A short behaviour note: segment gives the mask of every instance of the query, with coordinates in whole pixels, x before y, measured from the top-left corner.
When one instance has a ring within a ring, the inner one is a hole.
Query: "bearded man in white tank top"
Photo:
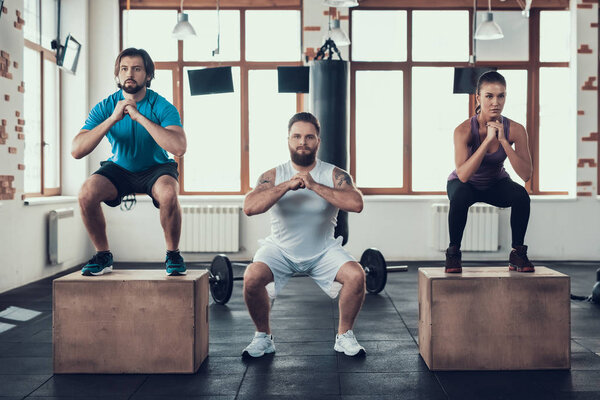
[[[339,324],[334,349],[350,356],[365,355],[365,349],[359,345],[352,331],[353,324],[365,298],[365,275],[361,265],[341,246],[342,238],[333,238],[339,209],[350,212],[361,212],[363,207],[362,195],[346,171],[315,158],[321,141],[319,121],[310,113],[302,112],[293,116],[288,123],[288,142],[291,160],[262,174],[254,190],[247,195],[244,202],[244,212],[249,216],[271,211],[271,235],[262,241],[252,263],[246,268],[244,276],[244,299],[256,328],[255,337],[242,353],[242,357],[259,357],[276,351],[269,323],[270,298],[275,298],[294,273],[308,274],[333,299],[339,294]]]

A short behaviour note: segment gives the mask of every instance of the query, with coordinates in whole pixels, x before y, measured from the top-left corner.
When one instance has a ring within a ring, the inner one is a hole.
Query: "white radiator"
[[[72,244],[72,239],[76,233],[75,230],[74,208],[64,208],[50,211],[48,215],[48,259],[52,265],[60,264],[74,257],[75,248]]]
[[[180,244],[180,250],[184,252],[239,252],[239,222],[240,206],[192,205],[182,205],[182,234]]]
[[[499,247],[498,237],[499,227],[499,217],[498,208],[490,205],[480,203],[476,203],[469,208],[467,222],[463,236],[461,250],[466,251],[497,251]],[[448,216],[449,208],[449,204],[433,204],[432,207],[434,226],[432,231],[433,247],[441,251],[445,251],[449,243]]]

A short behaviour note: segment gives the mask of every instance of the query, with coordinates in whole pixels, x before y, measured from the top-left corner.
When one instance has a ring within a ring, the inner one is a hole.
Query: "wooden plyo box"
[[[420,268],[418,280],[419,290],[419,345],[420,353],[430,370],[438,371],[449,370],[518,370],[541,369],[570,369],[570,280],[568,276],[545,267],[536,267],[535,273],[508,272],[508,267],[490,267],[472,268],[466,267],[461,274],[446,274],[443,268]]]
[[[53,280],[53,349],[55,373],[195,373],[208,354],[208,301],[209,285],[207,272],[190,270],[186,276],[166,276],[164,270],[115,270],[109,274],[98,276],[82,276],[79,271]]]

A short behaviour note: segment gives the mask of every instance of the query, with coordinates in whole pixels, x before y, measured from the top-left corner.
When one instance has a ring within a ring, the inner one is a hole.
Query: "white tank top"
[[[334,206],[313,191],[305,188],[287,192],[270,210],[271,220],[271,235],[266,238],[266,242],[276,245],[293,261],[302,262],[318,257],[331,247],[343,241],[342,237],[334,239],[334,229],[337,223],[338,208]],[[317,183],[334,188],[333,173],[335,166],[317,159],[315,167],[310,171],[310,175]],[[291,161],[276,167],[276,174],[275,185],[287,181],[299,172],[293,168]]]

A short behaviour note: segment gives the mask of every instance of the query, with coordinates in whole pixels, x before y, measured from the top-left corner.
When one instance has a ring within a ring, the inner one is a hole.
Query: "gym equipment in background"
[[[243,280],[243,276],[234,276],[233,271],[233,267],[247,267],[249,263],[231,262],[227,256],[222,253],[214,257],[210,265],[208,266],[210,291],[214,301],[219,304],[223,305],[228,302],[232,294],[234,281],[239,281]],[[396,272],[407,271],[407,266],[396,266],[388,267],[384,257],[380,251],[374,248],[369,248],[362,253],[360,263],[365,272],[366,278],[366,287],[368,292],[372,294],[376,294],[382,291],[386,285],[388,272]],[[293,276],[308,276],[303,274],[296,274]]]

